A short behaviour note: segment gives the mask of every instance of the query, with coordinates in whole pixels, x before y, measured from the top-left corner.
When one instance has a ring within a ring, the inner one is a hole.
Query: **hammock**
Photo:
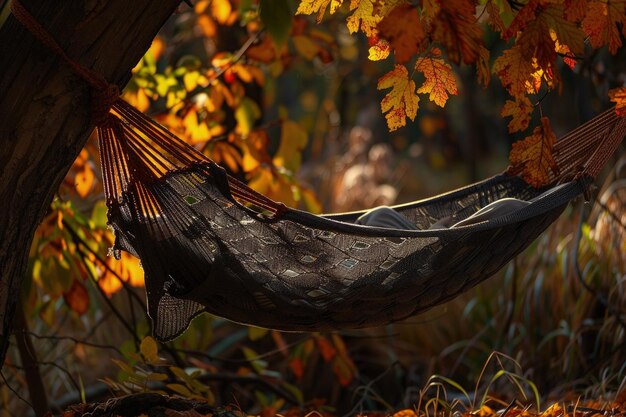
[[[377,326],[400,320],[445,302],[491,276],[525,248],[560,215],[569,201],[584,192],[626,135],[626,119],[618,117],[613,109],[604,112],[560,139],[553,150],[559,173],[550,175],[550,188],[534,189],[510,171],[478,183],[436,197],[394,207],[420,230],[387,229],[353,224],[363,212],[321,216],[290,208],[264,197],[232,177],[210,159],[116,96],[118,91],[92,71],[72,61],[17,1],[12,2],[12,12],[25,26],[69,64],[72,69],[94,87],[93,123],[97,125],[108,217],[116,237],[113,252],[118,259],[122,249],[141,259],[144,270],[149,314],[153,322],[153,332],[158,339],[170,340],[184,331],[193,317],[204,311],[242,323],[271,328],[296,331],[316,331]],[[488,204],[503,198],[514,198],[531,202],[513,213],[465,226],[428,230],[430,226],[446,216],[461,221]]]

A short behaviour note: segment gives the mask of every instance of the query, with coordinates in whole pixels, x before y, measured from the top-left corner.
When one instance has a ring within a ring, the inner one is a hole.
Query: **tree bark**
[[[46,211],[60,183],[93,129],[90,123],[90,92],[87,84],[72,73],[69,68],[35,38],[11,15],[0,25],[0,366],[4,362],[20,287],[26,271],[29,250],[34,232]],[[23,5],[48,31],[73,59],[101,74],[108,80],[122,86],[129,80],[131,70],[145,52],[159,29],[176,8],[180,0],[87,0],[77,1],[21,0]]]

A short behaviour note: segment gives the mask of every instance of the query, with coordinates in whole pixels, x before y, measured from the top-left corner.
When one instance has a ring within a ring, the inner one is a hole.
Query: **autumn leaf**
[[[520,10],[509,27],[504,33],[505,40],[517,35],[517,42],[524,57],[529,60],[535,59],[538,66],[542,68],[547,68],[553,64],[559,49],[566,49],[574,54],[582,54],[584,50],[584,33],[576,24],[564,18],[564,9],[562,4],[541,5],[539,0],[531,0]],[[559,44],[557,48],[557,39]]]
[[[81,282],[76,279],[74,279],[71,286],[69,290],[62,295],[67,305],[74,311],[78,314],[81,315],[87,312],[89,305],[89,296],[85,287]]]
[[[378,24],[379,34],[388,40],[395,53],[397,63],[404,63],[410,60],[412,56],[420,52],[422,48],[422,44],[425,39],[425,33],[423,29],[418,10],[414,7],[408,4],[402,4],[395,8]]]
[[[304,14],[309,15],[317,12],[317,23],[321,22],[328,7],[330,4],[330,14],[333,15],[342,4],[344,0],[302,0],[299,5],[296,14]]]
[[[615,110],[618,115],[623,117],[626,116],[626,87],[623,87],[609,90],[608,94],[611,101],[616,103]]]
[[[528,93],[529,87],[534,90],[530,92],[536,92],[536,87],[533,81],[533,73],[537,72],[532,62],[524,57],[519,46],[517,45],[509,49],[505,50],[503,54],[495,60],[493,70],[499,77],[503,85],[512,97],[520,97]]]
[[[585,16],[581,23],[582,28],[589,37],[592,48],[598,48],[607,45],[611,54],[615,54],[622,44],[618,28],[618,25],[626,19],[625,12],[626,2],[622,1],[605,2],[603,1],[590,1],[587,6],[587,11]]]
[[[158,354],[158,347],[155,339],[150,336],[146,336],[141,342],[140,347],[140,351],[143,356],[148,363],[153,364],[157,364],[162,361]]]
[[[377,61],[385,59],[390,55],[391,45],[384,39],[376,39],[376,42],[371,45],[368,52],[369,52],[368,59],[372,61]]]
[[[511,172],[520,176],[529,184],[537,188],[544,186],[550,183],[550,174],[558,175],[558,167],[552,153],[556,139],[555,135],[550,126],[548,117],[541,117],[541,125],[536,127],[531,135],[520,141],[513,144],[509,157],[512,167]]]
[[[507,100],[501,113],[502,117],[511,116],[512,118],[508,125],[508,129],[511,134],[518,131],[522,131],[528,128],[534,107],[526,95],[520,97],[516,97],[515,101]]]
[[[564,0],[564,6],[565,10],[564,12],[564,16],[568,21],[573,22],[579,22],[585,17],[586,13],[588,0]]]
[[[454,74],[450,65],[440,58],[430,57],[421,57],[416,60],[415,69],[420,72],[425,76],[425,81],[421,87],[416,92],[421,93],[429,94],[429,99],[438,105],[444,107],[450,95],[457,95],[458,91]]]
[[[84,164],[82,169],[76,173],[75,179],[75,183],[76,191],[80,197],[85,198],[89,193],[92,189],[95,181],[95,176],[93,171],[88,164]]]
[[[198,113],[195,108],[191,107],[188,110],[185,116],[182,120],[182,123],[185,129],[186,136],[191,144],[199,143],[207,141],[210,137],[209,130],[207,124],[202,121],[200,121]]]
[[[416,86],[413,80],[409,80],[407,68],[401,65],[396,65],[394,69],[381,77],[378,82],[377,90],[392,88],[392,91],[387,94],[383,99],[381,103],[381,110],[385,115],[389,129],[393,131],[405,125],[407,116],[412,122],[417,114],[419,99],[416,93]]]
[[[438,2],[440,9],[432,21],[432,30],[431,35],[434,41],[444,46],[450,60],[456,64],[460,64],[462,62],[466,64],[474,64],[480,57],[481,47],[485,47],[482,37],[482,31],[476,20],[475,13],[476,13],[474,1],[470,0],[446,0]]]
[[[351,0],[350,9],[353,13],[347,18],[346,22],[350,33],[356,33],[359,29],[368,36],[376,35],[377,31],[376,27],[382,18],[382,17],[374,12],[374,4],[375,0]]]
[[[282,167],[292,172],[296,172],[300,168],[302,156],[302,152],[308,141],[308,135],[306,130],[301,127],[298,123],[290,120],[286,120],[282,122],[281,133],[281,142],[273,161],[276,166]]]
[[[132,286],[139,287],[144,285],[144,273],[139,260],[126,252],[122,251],[120,261],[113,258],[107,258],[107,267],[104,273],[98,280],[98,284],[105,294],[110,296],[122,288],[122,284],[120,279]]]
[[[210,4],[211,10],[212,15],[218,23],[225,25],[232,24],[232,19],[231,14],[233,10],[230,0],[211,0]]]

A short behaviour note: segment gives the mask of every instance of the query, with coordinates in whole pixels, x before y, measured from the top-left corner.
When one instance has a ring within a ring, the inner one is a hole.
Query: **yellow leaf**
[[[420,72],[425,76],[425,82],[417,91],[417,93],[425,93],[429,94],[429,99],[443,108],[449,96],[458,94],[455,76],[450,65],[440,58],[428,57],[421,57],[416,60],[415,69]]]
[[[380,78],[378,82],[377,89],[383,89],[392,88],[392,91],[387,94],[381,102],[381,110],[385,115],[389,129],[393,131],[405,125],[407,116],[412,122],[417,114],[419,99],[415,91],[416,86],[413,80],[409,79],[407,69],[401,65],[396,65],[394,69]]]
[[[360,30],[365,33],[368,37],[376,35],[377,31],[376,27],[382,18],[374,12],[374,0],[351,0],[350,6],[350,10],[355,12],[347,18],[346,22],[350,33],[354,33]]]
[[[309,15],[317,12],[317,21],[318,23],[322,20],[327,8],[330,4],[330,14],[333,15],[343,2],[343,0],[302,0],[299,5],[296,14],[304,14]]]
[[[221,24],[228,24],[229,20],[232,10],[232,6],[229,0],[211,0],[211,13],[217,22]]]
[[[527,96],[516,97],[515,101],[507,100],[501,113],[502,117],[511,116],[512,118],[508,125],[509,132],[513,133],[518,131],[522,131],[528,128],[534,107]]]
[[[302,155],[302,151],[308,142],[308,133],[297,123],[290,120],[286,120],[282,122],[281,133],[281,140],[279,148],[273,160],[274,164],[284,168],[292,172],[296,172],[300,168]]]
[[[158,347],[156,341],[151,336],[147,336],[141,341],[140,348],[141,353],[148,363],[155,364],[161,361],[158,355]]]
[[[195,108],[190,108],[185,116],[182,121],[186,134],[189,139],[191,144],[193,144],[201,142],[205,142],[210,136],[209,132],[208,127],[204,122],[199,121],[197,112]]]
[[[372,61],[376,61],[385,59],[389,56],[390,52],[390,46],[388,42],[383,39],[379,39],[378,42],[369,48],[369,52],[368,59]]]
[[[522,177],[527,183],[537,188],[550,184],[550,173],[558,174],[558,167],[552,153],[556,138],[550,126],[548,117],[541,117],[541,125],[534,129],[533,134],[520,141],[513,144],[509,158],[512,165],[511,172]]]

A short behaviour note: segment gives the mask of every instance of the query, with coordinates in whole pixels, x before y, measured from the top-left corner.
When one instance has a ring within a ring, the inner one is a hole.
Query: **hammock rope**
[[[429,309],[452,298],[490,277],[530,244],[560,215],[569,201],[586,191],[626,135],[626,119],[618,117],[611,108],[563,136],[554,146],[553,155],[559,170],[550,173],[550,186],[537,190],[518,178],[519,167],[510,167],[505,173],[452,192],[395,207],[417,230],[388,229],[354,224],[362,212],[320,216],[289,208],[260,194],[228,174],[213,161],[119,97],[119,89],[92,70],[71,59],[38,21],[16,0],[10,6],[14,17],[92,87],[92,122],[97,129],[108,218],[116,237],[113,253],[117,258],[121,249],[141,259],[144,270],[148,309],[156,338],[168,341],[183,332],[195,316],[205,311],[235,321],[284,330],[315,331],[374,326],[396,321]],[[478,222],[466,222],[487,205],[509,198],[524,200],[523,209]],[[453,227],[433,228],[443,219],[451,219]]]

